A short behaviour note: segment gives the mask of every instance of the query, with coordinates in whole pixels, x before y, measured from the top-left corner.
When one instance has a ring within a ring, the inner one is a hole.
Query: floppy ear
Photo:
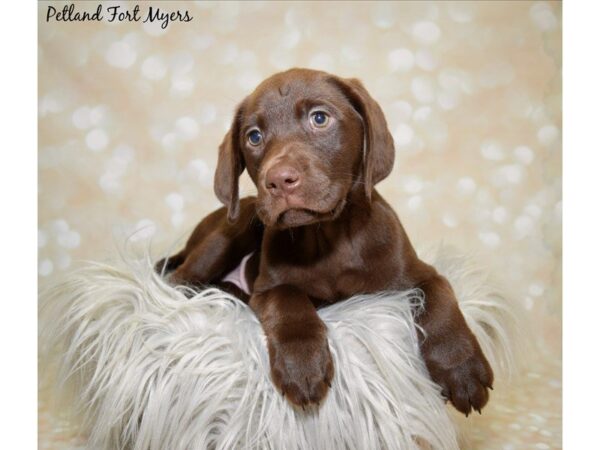
[[[225,136],[223,141],[219,147],[219,153],[217,166],[214,179],[214,190],[217,197],[228,209],[228,218],[230,222],[234,222],[238,218],[239,212],[239,178],[245,167],[244,161],[239,143],[239,120],[242,110],[242,105],[237,110],[231,127]]]
[[[334,81],[351,102],[354,108],[358,112],[362,119],[364,129],[363,152],[363,174],[366,197],[370,200],[373,187],[391,173],[395,157],[394,142],[387,125],[383,112],[378,104],[370,95],[358,79],[342,79],[335,76]]]

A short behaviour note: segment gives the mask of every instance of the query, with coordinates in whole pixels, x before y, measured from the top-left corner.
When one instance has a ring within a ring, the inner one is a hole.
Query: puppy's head
[[[230,220],[235,220],[239,212],[238,179],[245,168],[258,189],[257,213],[266,226],[288,228],[333,219],[343,211],[350,190],[361,191],[368,201],[374,185],[386,177],[392,170],[394,159],[393,141],[381,109],[358,80],[340,78],[323,72],[304,69],[293,69],[273,76],[263,82],[238,107],[231,127],[219,148],[219,156],[214,185],[216,196],[228,207]]]

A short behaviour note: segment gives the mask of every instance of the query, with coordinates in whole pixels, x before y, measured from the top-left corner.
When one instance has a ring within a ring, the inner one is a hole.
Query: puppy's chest
[[[278,254],[275,258],[270,258],[270,269],[272,281],[276,284],[291,284],[303,290],[311,297],[328,302],[334,302],[356,294],[368,291],[373,277],[373,267],[366,264],[362,256],[362,249],[357,247],[352,241],[340,238],[332,242],[324,242],[316,243],[312,240],[308,242],[289,242],[284,246],[272,250]]]

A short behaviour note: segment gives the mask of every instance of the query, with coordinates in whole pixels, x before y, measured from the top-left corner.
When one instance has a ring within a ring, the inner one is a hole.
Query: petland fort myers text
[[[103,21],[112,22],[159,22],[163,29],[167,28],[171,22],[191,22],[193,19],[188,10],[167,11],[158,7],[150,6],[143,11],[138,4],[128,8],[121,6],[111,6],[104,8],[102,4],[98,4],[94,12],[87,11],[78,11],[73,4],[69,4],[60,9],[53,6],[48,6],[46,17],[46,22],[54,21],[57,22],[99,22]]]

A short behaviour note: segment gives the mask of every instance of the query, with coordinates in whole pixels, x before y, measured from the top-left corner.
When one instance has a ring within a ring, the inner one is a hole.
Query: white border
[[[564,83],[563,96],[563,166],[564,206],[563,210],[564,252],[563,272],[564,276],[563,307],[564,338],[563,353],[563,413],[564,449],[580,449],[591,448],[598,445],[598,417],[600,365],[599,361],[600,327],[599,295],[595,284],[600,278],[596,253],[600,252],[600,185],[599,181],[600,117],[598,110],[600,103],[600,64],[598,56],[598,43],[600,39],[600,8],[598,2],[580,2],[568,1],[563,4],[563,28],[565,36],[563,50]]]
[[[0,166],[2,225],[0,234],[3,253],[0,268],[3,284],[1,301],[3,305],[0,317],[2,376],[0,391],[3,431],[0,445],[4,448],[37,449],[37,307],[37,101],[37,5],[35,1],[5,3],[0,10],[0,38],[2,65],[0,73],[0,119],[1,129]]]

